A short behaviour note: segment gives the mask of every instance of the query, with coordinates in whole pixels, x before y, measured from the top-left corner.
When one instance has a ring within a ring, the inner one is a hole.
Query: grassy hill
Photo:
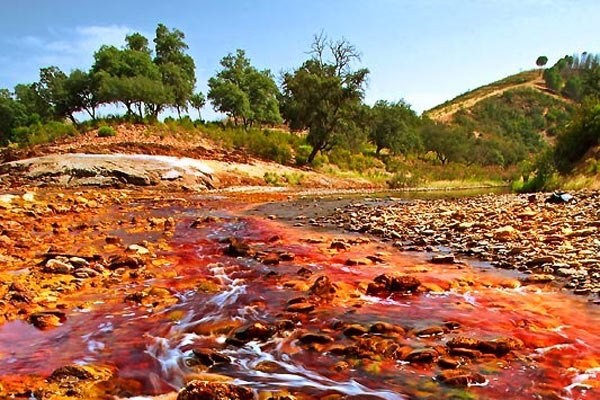
[[[465,93],[425,112],[426,116],[437,122],[457,128],[493,147],[507,149],[519,159],[525,158],[526,154],[535,153],[553,142],[558,132],[571,121],[575,110],[575,105],[573,101],[553,91],[547,87],[540,70],[533,70],[519,73]]]

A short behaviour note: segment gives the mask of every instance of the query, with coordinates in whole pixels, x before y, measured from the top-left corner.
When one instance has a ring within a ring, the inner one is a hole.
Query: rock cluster
[[[578,294],[597,295],[600,291],[600,191],[583,191],[575,194],[573,202],[556,204],[545,202],[546,194],[528,195],[491,195],[469,198],[438,200],[390,201],[375,203],[359,203],[336,209],[333,215],[320,218],[319,224],[333,224],[351,231],[373,234],[394,241],[395,245],[404,250],[441,252],[431,260],[442,263],[453,262],[453,255],[444,252],[449,252],[486,261],[499,268],[516,269],[532,276],[522,279],[524,283],[549,283],[556,277],[564,278],[565,286]]]

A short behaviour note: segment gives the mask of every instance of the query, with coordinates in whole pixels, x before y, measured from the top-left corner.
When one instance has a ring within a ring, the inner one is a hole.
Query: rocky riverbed
[[[597,302],[600,289],[600,192],[584,191],[575,194],[574,198],[567,202],[554,203],[546,201],[553,196],[549,194],[517,195],[511,194],[481,196],[470,198],[407,201],[393,198],[360,202],[337,208],[333,214],[315,219],[314,224],[340,227],[352,232],[372,234],[393,242],[397,248],[408,251],[422,251],[433,252],[433,262],[453,262],[457,256],[479,259],[499,268],[521,271],[527,275],[522,279],[523,283],[548,283],[556,279],[577,294],[590,295],[593,302]]]
[[[330,228],[315,230],[323,200],[288,201],[286,193],[231,194],[102,189],[72,190],[36,189],[0,194],[0,398],[57,399],[152,399],[156,400],[239,399],[287,400],[512,398],[517,399],[597,399],[600,373],[600,310],[585,299],[559,290],[549,278],[532,279],[538,272],[489,269],[432,250],[447,243],[401,243],[402,237],[382,241],[373,235]],[[420,212],[434,214],[438,203],[449,209],[470,211],[470,204],[524,202],[523,206],[539,213],[562,210],[565,219],[575,214],[576,204],[549,206],[524,197],[503,196],[458,200],[419,201],[375,200],[373,204],[343,205],[354,200],[335,200],[335,224],[373,224],[365,231],[377,235],[375,223],[390,222],[397,207],[420,207]],[[575,196],[588,213],[597,197],[591,193]],[[573,235],[572,246],[593,243],[594,237]],[[422,238],[436,238],[435,233],[422,232]],[[460,223],[471,221],[465,217],[454,217]],[[521,213],[517,205],[506,213]],[[583,229],[571,222],[571,232]],[[370,220],[360,219],[371,210]],[[489,225],[492,233],[502,226]]]

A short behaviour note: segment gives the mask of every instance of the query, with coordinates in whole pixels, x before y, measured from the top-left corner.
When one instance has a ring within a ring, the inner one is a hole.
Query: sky
[[[12,88],[16,84],[36,81],[40,67],[55,65],[66,71],[76,68],[87,68],[93,63],[93,54],[102,44],[123,45],[126,33],[141,32],[152,40],[157,23],[182,30],[197,67],[198,90],[206,92],[206,81],[218,71],[220,58],[240,47],[258,69],[268,68],[276,75],[298,67],[306,58],[314,34],[323,32],[333,39],[345,38],[361,52],[361,62],[355,66],[370,69],[365,101],[370,104],[380,99],[395,101],[404,99],[419,113],[469,90],[523,70],[534,68],[537,56],[547,55],[550,65],[563,55],[584,52],[600,53],[600,0],[257,0],[204,1],[200,0],[101,0],[0,0],[0,88]],[[209,119],[216,116],[208,104],[203,116]]]

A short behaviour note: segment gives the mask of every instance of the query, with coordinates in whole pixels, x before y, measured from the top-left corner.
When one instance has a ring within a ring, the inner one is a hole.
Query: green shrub
[[[273,186],[283,186],[283,183],[279,174],[271,172],[265,172],[263,178],[266,184]]]
[[[105,125],[106,126],[102,126],[99,128],[97,133],[98,137],[106,138],[107,137],[112,137],[116,136],[117,133],[116,132],[113,128]]]
[[[45,124],[38,123],[25,127],[20,127],[13,130],[11,140],[21,145],[34,145],[52,142],[61,138],[71,136],[75,136],[78,132],[76,128],[71,124],[54,121],[52,121]]]

